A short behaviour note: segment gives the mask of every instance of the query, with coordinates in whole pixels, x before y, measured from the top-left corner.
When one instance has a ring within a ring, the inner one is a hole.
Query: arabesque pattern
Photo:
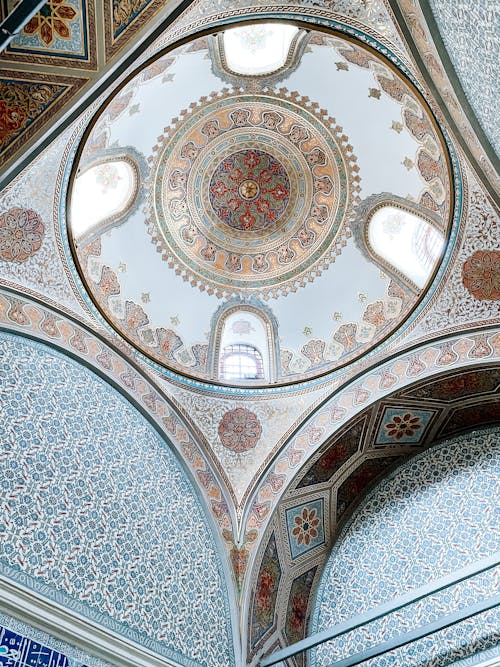
[[[0,335],[0,390],[3,407],[0,419],[0,432],[3,445],[0,568],[2,575],[31,586],[36,591],[114,631],[184,664],[186,657],[208,667],[234,663],[226,586],[214,539],[193,488],[169,448],[147,421],[117,392],[85,368],[49,348],[9,334]]]

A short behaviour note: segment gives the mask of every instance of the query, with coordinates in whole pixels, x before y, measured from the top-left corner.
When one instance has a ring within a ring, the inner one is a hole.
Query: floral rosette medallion
[[[231,451],[237,453],[242,453],[252,449],[255,447],[262,433],[262,427],[256,414],[245,408],[236,408],[236,409],[226,412],[221,419],[218,429],[218,434],[222,445]]]
[[[164,260],[194,286],[220,297],[230,297],[244,292],[267,298],[294,291],[327,268],[340,252],[350,231],[346,223],[359,190],[356,160],[346,137],[330,118],[307,99],[283,90],[271,94],[215,93],[190,107],[160,139],[150,160],[152,164],[147,224],[149,232]]]

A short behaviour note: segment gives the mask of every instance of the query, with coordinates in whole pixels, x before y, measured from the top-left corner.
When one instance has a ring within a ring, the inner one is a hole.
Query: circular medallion
[[[242,291],[266,298],[294,291],[327,268],[340,252],[350,231],[346,223],[359,189],[356,162],[344,133],[309,100],[284,90],[270,94],[220,93],[204,99],[182,115],[175,126],[166,130],[150,160],[153,164],[150,187],[148,229],[164,260],[179,273],[202,290],[220,297],[238,296]]]
[[[263,229],[275,228],[283,214],[289,202],[290,183],[286,171],[279,161],[266,152],[250,149],[231,154],[218,165],[211,178],[209,192],[211,206],[220,220],[232,228],[247,231],[257,232]]]
[[[38,213],[30,209],[17,208],[13,208],[0,215],[0,259],[12,262],[23,262],[33,256],[41,248],[45,233],[45,229],[42,221]]]
[[[245,408],[237,408],[224,414],[219,424],[218,429],[219,437],[223,446],[232,451],[237,453],[241,453],[249,450],[255,447],[262,433],[262,427],[256,414]]]

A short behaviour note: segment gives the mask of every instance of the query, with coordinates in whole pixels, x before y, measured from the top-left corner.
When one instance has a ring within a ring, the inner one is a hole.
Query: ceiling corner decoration
[[[128,0],[115,0],[112,2],[105,2],[103,8],[105,32],[105,56],[107,61],[111,60],[118,51],[130,43],[131,38],[136,35],[138,30],[146,25],[165,5],[164,0],[135,0],[131,2]]]
[[[61,110],[68,101],[84,86],[88,79],[81,76],[69,76],[65,74],[47,74],[35,72],[29,74],[16,70],[0,69],[0,154],[3,160],[7,160],[13,156],[44,126],[48,119]]]
[[[47,135],[58,136],[54,132],[56,126],[68,125],[69,110],[84,96],[81,111],[94,96],[94,90],[112,66],[120,68],[123,55],[133,49],[136,39],[144,40],[144,29],[153,22],[169,24],[169,15],[178,13],[180,2],[172,1],[167,4],[158,0],[142,0],[138,2],[103,0],[48,0],[45,4],[10,42],[0,55],[0,159],[3,167],[0,175],[8,181],[17,171],[29,151],[29,158],[33,158],[33,146],[43,145]],[[14,0],[0,0],[0,21],[7,16],[15,4]]]
[[[97,53],[95,17],[95,1],[79,0],[47,0],[46,5],[37,13],[11,41],[2,54],[1,61],[8,61],[27,65],[58,66],[76,69],[93,70],[97,69]],[[13,7],[12,0],[2,0],[0,14],[4,18]]]

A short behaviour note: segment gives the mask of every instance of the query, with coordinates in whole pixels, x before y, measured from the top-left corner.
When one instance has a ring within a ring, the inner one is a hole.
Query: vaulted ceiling
[[[68,504],[88,485],[88,500],[75,531],[86,530],[96,549],[93,584],[78,577],[76,565],[60,576],[42,556],[22,557],[45,529],[51,536],[67,515],[40,503],[39,534],[31,527],[21,491],[11,503],[32,543],[20,544],[13,522],[4,530],[9,547],[0,560],[14,588],[28,580],[40,610],[45,598],[61,605],[84,651],[97,650],[76,628],[73,611],[94,624],[99,657],[113,661],[104,634],[112,628],[133,663],[133,643],[146,646],[159,664],[217,665],[219,649],[210,636],[215,625],[230,646],[222,664],[256,664],[263,654],[306,634],[320,575],[342,526],[370,488],[412,455],[499,422],[500,294],[498,122],[493,101],[498,88],[494,20],[488,1],[451,4],[434,0],[297,0],[289,3],[199,0],[193,2],[50,0],[3,52],[0,75],[0,318],[4,387],[10,401],[4,433],[14,441],[19,428],[27,439],[45,428],[44,399],[51,408],[42,444],[55,459],[36,449],[22,460],[22,489],[49,485],[56,466]],[[154,563],[159,549],[171,554],[159,578],[150,562],[140,583],[135,566],[118,554],[125,527],[133,533],[127,550]],[[292,26],[280,60],[258,71],[257,54],[277,38],[277,21]],[[120,590],[137,599],[167,592],[179,602],[164,619],[159,604],[122,606]],[[248,64],[231,60],[229,33],[234,24],[247,28],[238,38]],[[108,502],[140,496],[132,510],[136,531],[121,504],[118,517],[106,517]],[[207,614],[193,646],[182,636],[200,608]],[[199,553],[209,553],[210,583],[202,592]],[[116,573],[110,574],[102,522],[107,520]],[[67,439],[79,464],[72,473],[59,444]],[[295,540],[308,516],[314,521],[315,535]],[[99,434],[95,467],[89,471],[92,432]],[[176,571],[178,557],[190,563],[191,581]],[[114,446],[120,454],[115,481],[108,468]],[[97,490],[97,473],[109,491],[104,503]],[[292,629],[288,613],[301,598]],[[58,637],[58,621],[43,628]],[[67,548],[80,559],[78,539]],[[94,406],[106,405],[101,425]],[[68,417],[61,395],[68,385]],[[132,461],[124,456],[129,436]],[[152,533],[142,544],[140,530]]]

